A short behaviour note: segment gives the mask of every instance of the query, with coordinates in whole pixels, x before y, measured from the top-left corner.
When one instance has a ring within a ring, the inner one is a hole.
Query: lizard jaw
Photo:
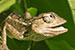
[[[42,28],[35,31],[36,32],[41,34],[47,37],[53,37],[59,35],[68,31],[68,29],[61,26],[59,27],[54,28],[48,27],[42,27]]]
[[[52,33],[63,33],[68,31],[68,29],[63,27],[64,26],[62,26],[54,28],[50,27],[45,27],[45,30],[50,31]]]

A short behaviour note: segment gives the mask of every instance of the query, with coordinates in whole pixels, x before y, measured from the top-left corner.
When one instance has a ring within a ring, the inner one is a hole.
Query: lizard
[[[13,37],[14,38],[18,39],[19,40],[31,40],[36,42],[44,40],[55,36],[59,35],[68,31],[68,29],[63,27],[63,26],[58,27],[58,26],[63,24],[67,22],[66,20],[60,17],[55,13],[54,12],[42,13],[40,14],[36,17],[31,18],[31,17],[30,13],[27,12],[26,14],[27,20],[23,19],[21,15],[17,15],[13,13],[12,13],[9,15],[8,16],[4,21],[3,23],[2,32],[2,47],[1,45],[2,49],[3,50],[9,50],[9,49],[6,43],[7,42],[6,38],[6,34],[8,31],[8,35]]]

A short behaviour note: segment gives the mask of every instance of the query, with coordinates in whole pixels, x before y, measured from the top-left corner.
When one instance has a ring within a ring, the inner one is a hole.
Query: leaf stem
[[[32,40],[29,47],[27,50],[31,50],[32,47],[34,42]]]
[[[27,5],[26,0],[23,0],[24,4],[24,8],[26,12],[27,10]]]

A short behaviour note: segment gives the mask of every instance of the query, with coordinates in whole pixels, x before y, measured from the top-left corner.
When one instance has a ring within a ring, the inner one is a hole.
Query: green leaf
[[[29,47],[31,43],[31,41],[25,41],[13,39],[8,38],[7,42],[8,41],[7,43],[10,50],[27,50]]]
[[[30,8],[28,8],[27,11],[28,13],[29,11],[32,16],[33,17],[35,17],[37,13],[37,9],[32,7]]]
[[[34,42],[30,50],[50,50],[46,44],[45,42],[41,41],[39,42]]]
[[[64,40],[56,40],[55,42],[55,38],[54,40],[50,40],[49,42],[49,40],[45,40],[46,43],[51,50],[75,50],[72,46],[71,46]]]
[[[75,23],[75,0],[68,0],[72,13],[73,19],[74,21],[74,25]]]
[[[11,6],[14,4],[15,4],[16,1],[14,0],[1,0],[0,3],[0,13],[6,10]]]

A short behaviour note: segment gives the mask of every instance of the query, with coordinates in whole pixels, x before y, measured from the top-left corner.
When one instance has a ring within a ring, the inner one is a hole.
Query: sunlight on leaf
[[[68,0],[69,4],[71,8],[73,17],[74,22],[75,24],[75,0]]]
[[[5,10],[6,10],[16,2],[16,0],[1,0],[0,3],[0,13],[4,11]]]

